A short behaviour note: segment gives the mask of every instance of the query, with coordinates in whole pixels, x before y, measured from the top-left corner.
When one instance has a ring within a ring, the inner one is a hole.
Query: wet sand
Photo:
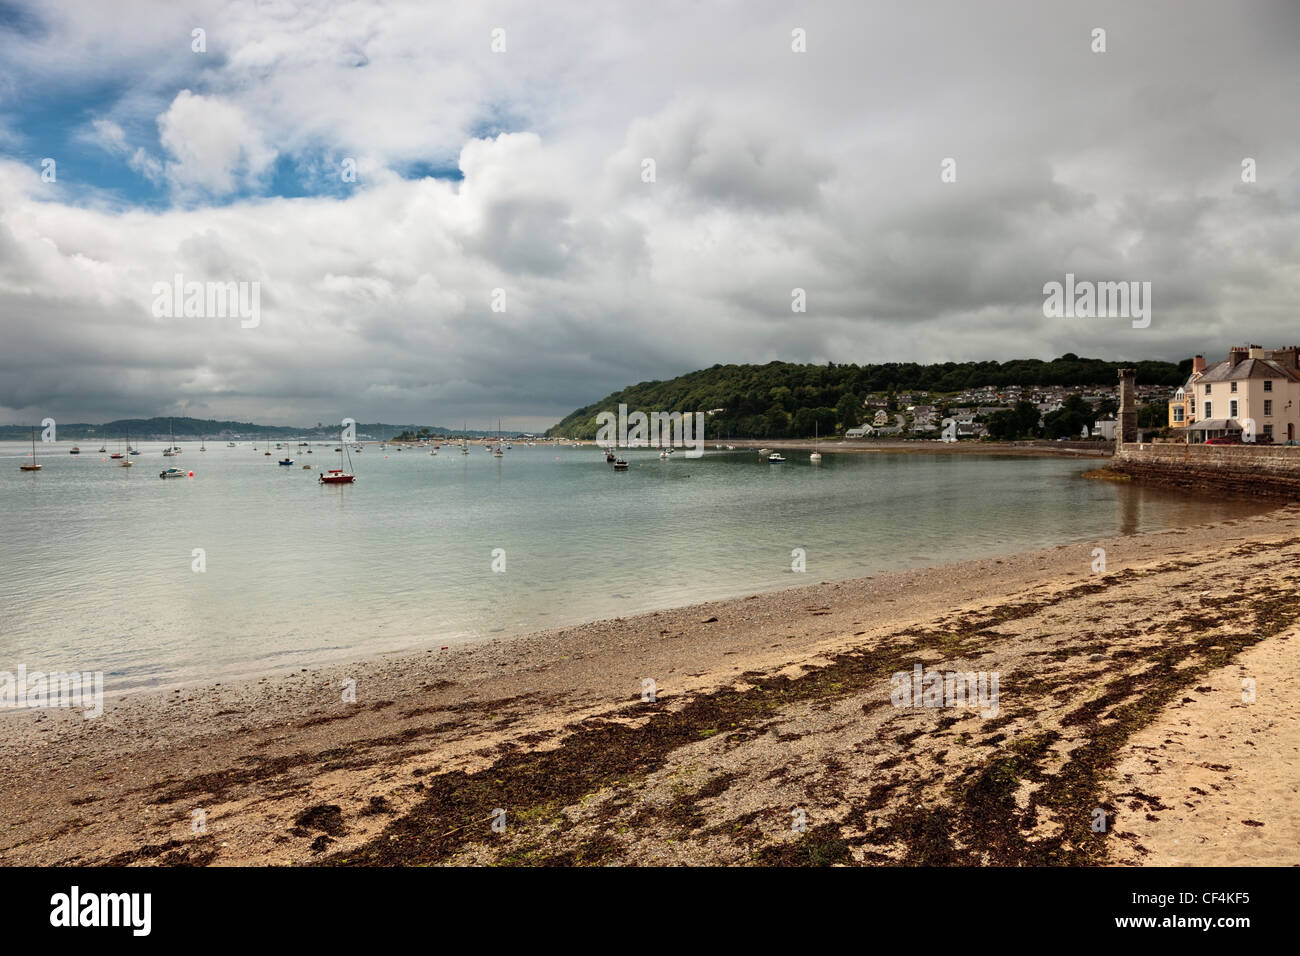
[[[1201,864],[1298,863],[1300,687],[1286,665],[1300,621],[1300,506],[1251,518],[807,587],[562,629],[453,650],[434,649],[280,676],[123,696],[94,721],[64,710],[0,713],[0,763],[11,770],[0,798],[0,862],[7,864],[835,864]],[[996,715],[965,707],[894,706],[890,676],[922,668],[999,675]],[[1256,682],[1253,702],[1241,700],[1243,677]],[[1105,573],[1094,571],[1094,547],[1106,549]]]

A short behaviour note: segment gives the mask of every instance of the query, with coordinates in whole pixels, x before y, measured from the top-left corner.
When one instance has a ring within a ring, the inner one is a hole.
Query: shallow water
[[[368,448],[354,459],[356,486],[321,487],[316,471],[339,464],[332,445],[293,450],[296,465],[282,468],[258,446],[190,445],[174,460],[161,457],[162,444],[148,444],[129,470],[96,453],[68,454],[69,442],[39,446],[40,473],[19,472],[28,445],[0,442],[0,485],[4,546],[0,551],[0,669],[104,671],[109,691],[317,664],[325,659],[452,644],[746,593],[1259,513],[1266,505],[1239,501],[1219,502],[1155,488],[1079,478],[1096,461],[940,454],[826,455],[818,468],[796,451],[784,465],[759,462],[753,453],[708,451],[704,458],[661,461],[654,451],[628,452],[630,472],[614,474],[596,450],[516,445],[498,460],[485,450]],[[195,471],[192,479],[160,481],[158,471],[172,465]],[[807,573],[791,572],[794,548],[806,549]],[[493,549],[503,549],[505,571],[493,572]],[[206,570],[195,572],[195,549],[202,549]]]

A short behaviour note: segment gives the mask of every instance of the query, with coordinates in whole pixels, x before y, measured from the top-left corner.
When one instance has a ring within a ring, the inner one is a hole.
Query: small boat
[[[228,442],[226,446],[231,448],[236,447],[236,443],[232,442]]]
[[[778,453],[774,452],[768,456],[768,463],[782,463],[786,461],[786,459]]]
[[[41,470],[42,466],[36,462],[36,457],[35,430],[33,427],[32,432],[32,445],[31,462],[20,465],[20,470],[25,471],[32,472]]]
[[[202,442],[201,443],[200,452],[206,452],[205,442],[205,438],[200,441]]]
[[[124,458],[119,464],[120,467],[124,467],[128,468],[133,467],[133,463],[128,458]]]
[[[629,467],[628,461],[621,459],[615,459],[613,466],[613,471],[627,471]]]
[[[80,451],[79,447],[74,445],[70,450],[69,454],[75,455],[79,455]]]
[[[102,446],[100,447],[102,448],[98,449],[98,453],[104,453],[107,451],[106,446]]]
[[[120,450],[113,453],[109,456],[111,459],[118,460],[125,458],[123,454]],[[129,446],[129,438],[128,440],[128,448]]]
[[[814,450],[810,455],[810,462],[814,464],[820,464],[822,460],[822,457],[820,453],[814,449]],[[815,423],[815,440],[814,438],[815,449],[819,436],[819,432],[818,425]]]
[[[607,450],[605,458],[606,461],[611,463],[616,461],[616,456],[612,450]]]
[[[173,478],[181,478],[186,477],[186,472],[180,469],[171,466],[160,473],[160,478],[166,479]]]
[[[162,451],[163,457],[173,457],[177,451],[174,447],[174,435],[171,427],[171,423],[169,420],[169,446]]]
[[[279,460],[278,463],[281,466],[290,466],[294,464],[294,460],[286,455],[284,459]]]
[[[318,475],[318,481],[322,484],[352,484],[355,480],[355,474],[342,470],[344,454],[348,454],[348,464],[350,469],[350,453],[346,452],[346,446],[341,446],[344,450],[340,450],[340,468],[332,469]]]

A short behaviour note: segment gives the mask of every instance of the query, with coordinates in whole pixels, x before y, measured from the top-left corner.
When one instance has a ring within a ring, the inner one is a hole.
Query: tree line
[[[548,431],[547,435],[591,440],[597,435],[596,414],[626,404],[631,411],[714,411],[706,425],[708,437],[782,438],[840,434],[863,423],[865,397],[883,393],[891,419],[900,406],[899,393],[925,391],[932,395],[921,403],[946,406],[942,394],[976,388],[1075,386],[1116,387],[1119,368],[1136,367],[1138,382],[1177,388],[1190,374],[1191,362],[1110,362],[1067,354],[1053,360],[1018,359],[1005,362],[942,363],[927,365],[908,363],[814,365],[777,362],[760,365],[716,365],[668,380],[645,382],[622,389],[593,404],[577,409]],[[1113,408],[1086,409],[1081,399],[1039,420],[1037,407],[1017,408],[991,414],[987,424],[993,437],[1062,437],[1080,434],[1082,427]],[[1148,420],[1158,413],[1143,411]]]

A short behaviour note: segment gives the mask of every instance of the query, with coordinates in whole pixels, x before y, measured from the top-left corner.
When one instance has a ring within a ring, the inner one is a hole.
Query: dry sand
[[[125,696],[92,721],[62,710],[0,714],[0,764],[8,770],[0,801],[0,862],[8,864],[632,863],[1235,864],[1299,862],[1300,685],[1289,664],[1300,614],[1300,506],[1253,518],[834,583],[584,625],[449,651],[434,650],[271,678]],[[914,666],[1000,675],[997,716],[962,708],[894,707],[889,675]],[[1107,572],[1094,573],[1092,548],[1107,550]],[[1242,678],[1255,681],[1254,702],[1242,702]],[[356,703],[343,701],[346,680],[356,681]],[[497,809],[505,810],[503,833],[491,829]],[[654,700],[643,700],[644,679],[654,680]]]

